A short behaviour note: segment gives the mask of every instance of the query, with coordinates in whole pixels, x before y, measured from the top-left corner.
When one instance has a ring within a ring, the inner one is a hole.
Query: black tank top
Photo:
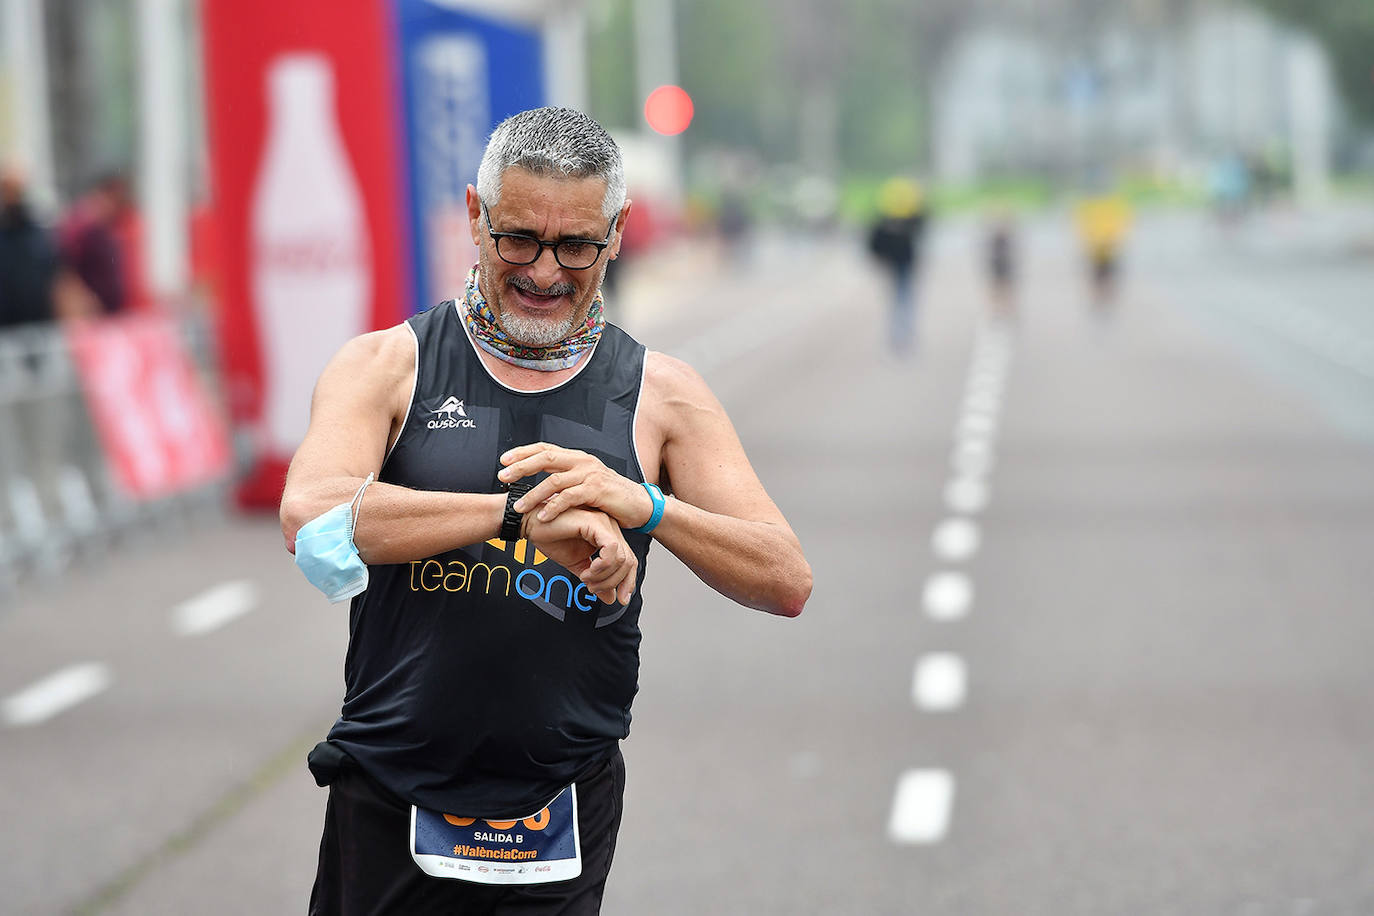
[[[631,702],[637,690],[640,595],[638,587],[628,607],[603,604],[569,572],[522,540],[512,543],[493,539],[412,563],[371,566],[369,589],[352,601],[343,711],[328,739],[356,759],[371,777],[405,801],[449,813],[481,817],[523,815],[537,810],[568,784],[609,755],[629,731]],[[515,391],[497,382],[481,362],[452,300],[408,320],[417,340],[416,381],[408,415],[377,479],[421,490],[492,493],[503,490],[496,478],[501,453],[517,445],[545,441],[592,453],[611,470],[639,483],[644,480],[633,438],[646,349],[609,323],[577,374],[554,388],[536,392]],[[624,535],[639,560],[638,584],[643,582],[650,536],[628,531]]]

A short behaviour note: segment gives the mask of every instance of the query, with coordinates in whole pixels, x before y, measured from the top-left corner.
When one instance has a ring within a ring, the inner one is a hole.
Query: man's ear
[[[616,259],[620,250],[624,228],[631,209],[632,201],[627,198],[621,209],[615,225],[613,241],[610,250],[609,259]]]
[[[473,184],[468,184],[466,188],[465,199],[469,217],[472,243],[480,249],[481,243],[481,201]]]

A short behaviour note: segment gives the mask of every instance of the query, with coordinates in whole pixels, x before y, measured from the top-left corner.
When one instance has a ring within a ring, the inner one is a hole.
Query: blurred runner
[[[1252,185],[1250,167],[1242,157],[1233,153],[1218,157],[1210,164],[1207,175],[1207,188],[1213,210],[1219,222],[1225,226],[1239,221],[1244,215],[1248,207]]]
[[[733,187],[727,187],[722,191],[716,216],[718,233],[724,260],[732,268],[739,269],[750,261],[750,237],[752,222],[748,201],[743,191]]]
[[[1015,287],[1016,281],[1016,226],[1012,213],[1006,209],[994,212],[989,222],[986,237],[986,263],[993,318],[1010,322],[1016,315]]]
[[[1131,215],[1127,202],[1119,194],[1106,194],[1083,199],[1075,209],[1075,223],[1089,274],[1093,306],[1100,311],[1113,304],[1116,293],[1121,248],[1130,225]]]
[[[915,341],[916,286],[926,219],[923,191],[915,181],[893,177],[880,188],[878,217],[870,228],[867,243],[869,251],[887,273],[891,289],[889,327],[889,344],[896,355],[905,356],[913,350]]]

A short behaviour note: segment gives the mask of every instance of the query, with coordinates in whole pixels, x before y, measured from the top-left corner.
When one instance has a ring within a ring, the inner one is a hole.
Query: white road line
[[[945,503],[950,510],[958,513],[971,514],[979,512],[986,507],[989,497],[987,484],[981,479],[976,477],[961,477],[950,480],[945,487],[944,494]]]
[[[968,394],[965,398],[963,408],[967,412],[973,412],[995,414],[999,412],[1001,405],[1000,394],[988,391],[976,391]]]
[[[223,626],[234,619],[254,609],[258,602],[258,588],[249,580],[236,580],[218,585],[175,607],[172,612],[172,626],[178,635],[189,636],[202,635]]]
[[[898,782],[888,829],[889,838],[897,844],[933,844],[942,840],[948,829],[954,793],[954,778],[948,771],[935,769],[917,769],[904,772]]]
[[[929,712],[944,712],[956,709],[962,705],[967,694],[967,670],[962,657],[951,653],[929,653],[919,658],[914,672],[912,688],[913,700],[919,709]]]
[[[980,546],[980,533],[977,524],[968,519],[955,517],[947,519],[938,524],[932,535],[932,548],[939,559],[952,562],[965,560],[974,555]]]
[[[992,444],[986,439],[966,438],[960,440],[952,451],[950,461],[952,467],[959,478],[986,476],[992,469],[994,460]]]
[[[928,616],[937,621],[950,621],[962,618],[967,614],[971,606],[973,597],[973,588],[971,580],[963,573],[955,571],[947,571],[932,575],[927,579],[923,589],[923,607]]]
[[[975,377],[965,388],[965,403],[970,404],[983,401],[997,404],[999,408],[1004,389],[999,380],[991,379],[984,377]]]
[[[973,412],[966,412],[960,418],[956,431],[956,437],[960,438],[971,437],[990,437],[995,434],[997,423],[996,417],[990,414]]]
[[[104,691],[112,683],[108,666],[98,663],[84,663],[70,666],[52,674],[4,700],[0,715],[8,726],[26,726],[38,724]]]

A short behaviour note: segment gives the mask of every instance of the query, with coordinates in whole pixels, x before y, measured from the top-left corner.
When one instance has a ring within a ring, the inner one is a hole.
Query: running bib
[[[428,875],[486,884],[536,884],[577,878],[582,870],[575,784],[569,786],[544,808],[529,817],[513,820],[486,820],[447,814],[412,806],[410,845],[413,860]]]

